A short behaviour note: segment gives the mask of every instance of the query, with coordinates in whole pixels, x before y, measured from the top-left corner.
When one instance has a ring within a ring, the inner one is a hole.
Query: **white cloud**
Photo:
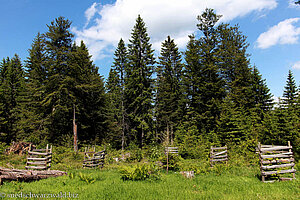
[[[280,101],[280,97],[274,96],[271,98],[273,99],[273,103],[274,103],[278,104]]]
[[[292,8],[294,8],[299,9],[300,7],[299,5],[295,4],[296,0],[289,0],[289,6],[287,7]]]
[[[272,27],[267,31],[261,34],[260,35],[257,40],[257,47],[263,49],[264,49],[268,48],[277,44],[293,44],[297,43],[299,38],[300,32],[300,28],[294,27],[296,26],[292,25],[300,20],[300,18],[291,18],[283,21]]]
[[[151,42],[156,50],[160,49],[161,43],[169,35],[173,38],[180,48],[184,47],[188,39],[188,35],[195,31],[197,22],[196,17],[201,14],[205,8],[214,8],[218,14],[223,14],[222,21],[229,21],[237,17],[241,17],[255,11],[260,11],[274,9],[277,5],[277,0],[190,0],[116,0],[115,4],[110,4],[102,5],[97,8],[96,3],[86,10],[87,24],[95,15],[97,10],[99,17],[95,19],[95,24],[89,27],[84,27],[81,29],[77,27],[73,27],[73,31],[76,35],[76,41],[84,40],[93,56],[94,60],[99,59],[106,54],[108,48],[116,46],[121,37],[126,43],[129,38],[136,19],[138,14],[143,18],[148,28],[148,32],[151,38]]]
[[[292,67],[293,69],[300,70],[300,61],[299,61],[295,63],[294,63]]]
[[[88,8],[85,12],[85,16],[87,21],[86,22],[85,27],[89,24],[90,20],[94,17],[97,12],[97,8],[95,7],[98,5],[95,1],[95,3],[93,3],[91,7]]]

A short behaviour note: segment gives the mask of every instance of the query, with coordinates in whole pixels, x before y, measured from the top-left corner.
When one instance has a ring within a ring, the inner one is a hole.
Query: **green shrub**
[[[178,164],[179,162],[183,160],[183,159],[180,155],[172,154],[168,154],[168,169],[171,170],[178,171],[180,168]],[[159,158],[159,161],[163,163],[163,168],[167,168],[167,155],[163,155],[163,156]]]
[[[143,158],[143,154],[141,149],[139,148],[137,148],[129,151],[130,155],[127,159],[126,157],[126,161],[128,162],[140,162]]]
[[[225,172],[229,170],[228,169],[231,167],[229,165],[221,163],[219,163],[215,164],[211,169],[210,167],[210,172],[214,173],[214,174],[219,176]]]
[[[194,171],[195,174],[204,174],[208,173],[210,164],[209,163],[207,160],[187,159],[189,160],[181,160],[178,164],[180,171]]]
[[[9,146],[5,143],[0,142],[0,158],[1,160],[4,159],[5,155],[5,151],[8,147]]]
[[[163,150],[162,148],[164,147],[156,145],[155,145],[153,146],[149,146],[148,150],[147,151],[147,155],[149,159],[149,160],[153,161],[157,161],[159,158],[163,156]]]
[[[79,171],[79,176],[80,180],[86,182],[87,184],[91,184],[95,182],[96,180],[96,178],[94,178],[86,174],[84,174],[80,172]]]
[[[121,179],[126,180],[135,180],[133,181],[150,179],[153,180],[159,180],[160,178],[159,170],[158,169],[155,165],[151,164],[136,164],[138,165],[130,166],[123,166],[120,171],[121,175]]]

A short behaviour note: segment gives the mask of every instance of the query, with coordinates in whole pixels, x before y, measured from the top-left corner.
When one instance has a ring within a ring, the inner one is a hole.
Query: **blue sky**
[[[0,0],[0,59],[8,56],[12,57],[16,52],[24,62],[28,55],[28,51],[36,34],[47,32],[47,25],[57,17],[63,16],[72,21],[72,31],[75,35],[75,41],[84,40],[93,56],[94,63],[99,67],[100,74],[107,77],[112,61],[113,52],[121,36],[127,43],[136,18],[139,13],[145,21],[152,44],[158,55],[161,42],[169,35],[173,38],[183,52],[189,35],[196,32],[197,16],[207,7],[214,8],[218,13],[223,15],[221,23],[239,24],[241,32],[248,37],[250,58],[251,63],[258,68],[275,97],[281,97],[286,81],[288,70],[292,70],[297,84],[300,85],[300,6],[295,6],[292,0],[164,0],[80,0]]]

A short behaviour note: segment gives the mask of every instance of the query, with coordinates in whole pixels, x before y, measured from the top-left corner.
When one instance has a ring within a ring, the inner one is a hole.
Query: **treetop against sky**
[[[252,64],[256,66],[262,74],[275,97],[281,97],[289,69],[293,71],[297,85],[299,85],[300,75],[299,39],[300,31],[300,19],[299,15],[300,7],[292,0],[230,0],[226,1],[212,0],[208,1],[196,0],[154,0],[150,1],[144,0],[105,0],[101,1],[89,0],[67,0],[61,1],[57,0],[47,1],[32,0],[20,1],[14,0],[10,1],[0,0],[0,15],[1,19],[0,24],[2,28],[0,34],[0,58],[11,57],[17,52],[23,61],[28,57],[28,50],[38,32],[47,32],[47,24],[57,17],[63,16],[72,21],[71,30],[75,37],[78,45],[82,39],[86,44],[95,63],[99,68],[99,72],[107,78],[109,70],[113,61],[113,53],[121,37],[127,44],[138,13],[144,19],[157,58],[163,41],[170,35],[178,46],[180,51],[184,51],[190,34],[197,34],[197,17],[207,7],[215,9],[217,13],[223,15],[220,21],[232,24],[239,24],[241,32],[248,37],[250,58]]]

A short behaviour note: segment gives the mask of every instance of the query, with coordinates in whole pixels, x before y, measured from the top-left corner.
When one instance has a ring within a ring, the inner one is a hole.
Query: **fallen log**
[[[67,175],[67,173],[63,171],[55,170],[46,170],[40,171],[26,170],[12,169],[4,168],[0,167],[0,183],[1,185],[3,180],[7,180],[12,181],[10,180],[21,181],[30,181],[44,179],[51,177],[55,177],[60,176]]]

